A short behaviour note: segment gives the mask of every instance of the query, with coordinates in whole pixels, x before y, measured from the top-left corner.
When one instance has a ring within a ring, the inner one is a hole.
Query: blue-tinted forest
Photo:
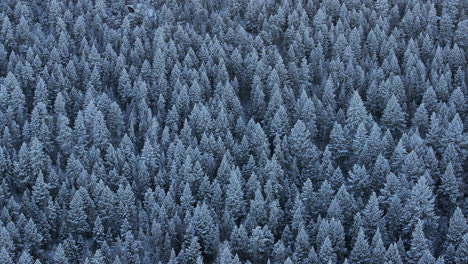
[[[0,264],[167,264],[405,264],[468,264],[468,112],[467,97],[468,3],[460,0],[141,0],[1,0],[0,9]]]

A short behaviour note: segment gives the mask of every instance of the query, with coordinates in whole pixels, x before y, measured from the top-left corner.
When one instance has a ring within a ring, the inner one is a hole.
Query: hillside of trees
[[[0,264],[203,264],[468,264],[468,65],[468,1],[457,0],[181,0],[2,0],[0,4]]]

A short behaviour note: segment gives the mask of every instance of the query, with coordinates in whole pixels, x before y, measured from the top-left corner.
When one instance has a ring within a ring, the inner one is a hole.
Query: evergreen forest
[[[468,264],[468,1],[460,0],[0,0],[0,264],[422,264]]]

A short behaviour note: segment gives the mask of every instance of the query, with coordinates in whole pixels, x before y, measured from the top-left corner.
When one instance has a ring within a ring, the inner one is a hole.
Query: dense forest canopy
[[[2,0],[0,4],[0,264],[78,263],[95,264],[143,263],[198,264],[204,263],[231,264],[249,263],[324,264],[468,264],[468,132],[467,81],[468,1],[459,0],[144,0]]]

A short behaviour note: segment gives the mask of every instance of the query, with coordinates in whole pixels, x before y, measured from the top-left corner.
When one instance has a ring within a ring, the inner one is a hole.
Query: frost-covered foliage
[[[0,263],[30,264],[101,263],[107,264],[128,263],[215,264],[260,263],[441,264],[468,263],[467,187],[468,171],[468,140],[467,75],[468,22],[466,1],[458,0],[188,0],[76,0],[2,0],[0,6]]]

